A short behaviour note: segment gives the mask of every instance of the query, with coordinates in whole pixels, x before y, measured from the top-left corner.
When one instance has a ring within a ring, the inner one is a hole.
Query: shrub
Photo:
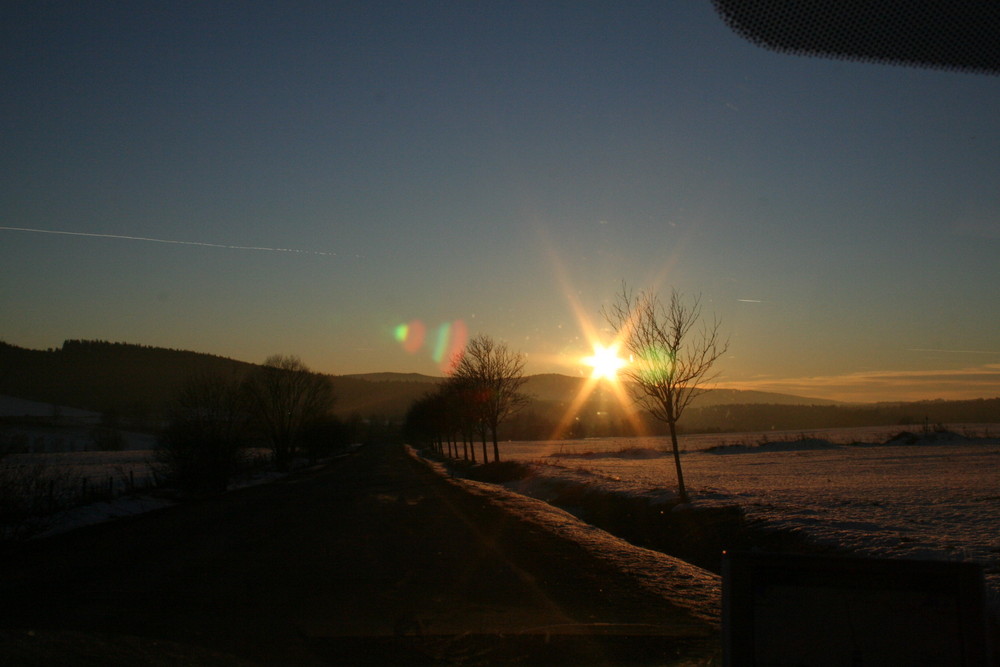
[[[248,412],[239,377],[224,378],[209,376],[200,376],[189,380],[174,401],[168,422],[161,436],[157,457],[167,471],[167,477],[184,490],[195,492],[216,492],[225,490],[231,477],[238,470],[247,441]]]

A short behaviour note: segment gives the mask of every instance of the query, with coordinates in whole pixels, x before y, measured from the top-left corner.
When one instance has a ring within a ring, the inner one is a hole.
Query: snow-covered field
[[[52,493],[62,499],[57,512],[33,520],[32,537],[44,537],[125,516],[139,514],[171,505],[170,494],[153,493],[158,484],[157,476],[164,473],[152,449],[131,449],[116,452],[80,451],[10,454],[0,464],[0,485],[10,481],[17,483],[19,476],[9,474],[22,469],[42,480],[41,484],[26,488],[41,488],[45,495]],[[270,482],[288,474],[264,468],[252,468],[230,482],[229,490]],[[267,449],[248,450],[248,456],[262,458],[268,455]],[[292,467],[307,465],[306,461],[296,461]],[[101,497],[94,501],[88,494]],[[0,510],[4,498],[0,494]],[[0,536],[4,527],[0,524]]]
[[[89,484],[105,486],[114,485],[116,491],[124,487],[133,485],[143,487],[151,486],[153,481],[155,461],[153,450],[147,449],[127,449],[122,451],[83,451],[13,454],[4,459],[5,465],[41,466],[50,471],[63,471],[69,473],[76,479],[87,479]]]
[[[973,561],[984,565],[992,605],[1000,605],[1000,425],[952,428],[956,433],[915,432],[913,436],[882,445],[898,429],[843,429],[803,433],[691,436],[682,440],[682,462],[686,483],[696,505],[740,504],[749,516],[769,526],[800,532],[815,540],[833,544],[860,554],[882,557]],[[566,477],[612,492],[666,499],[675,487],[674,465],[667,438],[618,438],[597,440],[505,443],[500,455],[532,463],[542,477]],[[531,495],[532,488],[519,483],[517,490]],[[992,436],[968,439],[964,435]]]

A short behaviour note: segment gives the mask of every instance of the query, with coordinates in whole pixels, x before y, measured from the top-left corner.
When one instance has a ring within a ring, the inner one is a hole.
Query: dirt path
[[[0,553],[0,664],[52,664],[53,659],[80,664],[341,664],[703,664],[719,653],[714,631],[585,552],[575,543],[560,539],[451,486],[396,447],[370,447],[329,466],[270,484],[21,545]]]

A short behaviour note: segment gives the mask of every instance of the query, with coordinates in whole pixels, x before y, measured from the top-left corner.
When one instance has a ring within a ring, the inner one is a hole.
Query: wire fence
[[[122,496],[148,492],[164,485],[165,477],[152,465],[111,465],[99,473],[90,466],[54,465],[47,460],[0,461],[0,540],[22,539],[44,530],[50,517],[59,512],[75,507],[101,501],[110,501]]]

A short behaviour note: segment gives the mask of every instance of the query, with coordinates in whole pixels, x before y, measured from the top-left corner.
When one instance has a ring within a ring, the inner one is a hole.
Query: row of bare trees
[[[411,442],[435,448],[445,455],[476,461],[475,445],[477,438],[481,443],[483,464],[489,461],[488,439],[492,441],[493,461],[500,461],[497,431],[500,424],[524,406],[529,399],[519,390],[525,382],[524,371],[525,359],[522,354],[512,351],[506,343],[496,341],[488,335],[478,335],[471,340],[455,361],[452,372],[437,390],[416,401],[409,410],[404,421],[404,435]]]
[[[189,378],[172,403],[159,450],[161,461],[180,484],[192,490],[210,491],[223,490],[241,463],[243,453],[254,444],[270,448],[273,462],[279,469],[286,469],[301,451],[314,456],[330,439],[337,422],[332,415],[334,393],[328,376],[312,372],[295,356],[273,355],[247,374],[205,375]]]

